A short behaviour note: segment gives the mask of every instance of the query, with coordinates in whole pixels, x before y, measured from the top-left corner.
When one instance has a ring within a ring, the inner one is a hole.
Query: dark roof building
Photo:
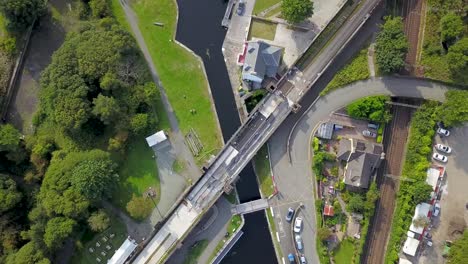
[[[340,142],[337,158],[342,161],[346,161],[347,163],[344,172],[344,183],[348,186],[359,188],[368,188],[372,176],[380,166],[382,161],[384,158],[383,148],[381,144],[376,144],[355,139],[351,139],[343,138]]]
[[[245,57],[242,72],[242,79],[254,82],[260,84],[263,80],[265,76],[270,77],[275,77],[281,64],[282,48],[270,45],[268,43],[261,41],[252,41],[247,43],[247,47],[245,50]]]

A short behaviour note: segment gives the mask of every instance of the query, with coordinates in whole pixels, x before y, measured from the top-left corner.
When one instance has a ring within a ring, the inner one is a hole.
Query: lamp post
[[[159,209],[156,202],[155,202],[154,198],[156,195],[156,194],[155,190],[151,187],[149,187],[148,191],[146,193],[147,197],[149,197],[152,201],[154,204],[157,211],[161,218],[162,219],[163,217],[160,211],[159,210]]]

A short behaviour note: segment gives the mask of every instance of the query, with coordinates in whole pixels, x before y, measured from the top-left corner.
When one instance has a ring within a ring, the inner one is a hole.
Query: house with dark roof
[[[242,80],[252,82],[252,86],[255,88],[260,88],[263,81],[265,77],[270,77],[274,78],[278,72],[279,68],[281,64],[281,60],[283,48],[271,45],[265,42],[261,41],[252,41],[247,43],[247,46],[245,50],[243,66],[242,71]]]
[[[368,189],[372,177],[380,166],[385,157],[382,145],[365,141],[363,141],[351,138],[342,138],[340,141],[337,158],[338,160],[347,162],[344,171],[344,177],[343,181],[348,189],[358,191],[361,189]]]

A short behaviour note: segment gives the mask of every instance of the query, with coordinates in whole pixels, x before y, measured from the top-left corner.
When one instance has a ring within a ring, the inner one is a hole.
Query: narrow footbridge
[[[233,215],[242,214],[246,214],[256,212],[262,210],[263,210],[269,207],[269,203],[268,199],[264,198],[265,199],[260,199],[240,204],[232,206],[231,212]]]

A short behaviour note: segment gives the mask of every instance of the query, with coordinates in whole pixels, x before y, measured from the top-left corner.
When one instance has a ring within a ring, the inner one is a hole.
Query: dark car
[[[291,264],[295,263],[295,258],[293,254],[291,252],[288,256],[289,263]]]
[[[245,8],[245,3],[242,1],[240,1],[237,8],[237,13],[240,17],[244,12]]]
[[[294,209],[290,207],[289,209],[288,207],[288,211],[287,214],[285,218],[287,222],[291,222],[294,215]]]

